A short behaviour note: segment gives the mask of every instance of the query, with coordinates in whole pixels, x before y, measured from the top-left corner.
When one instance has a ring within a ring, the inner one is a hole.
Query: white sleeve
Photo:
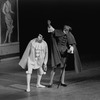
[[[51,26],[49,27],[48,28],[48,33],[53,32],[55,29]]]

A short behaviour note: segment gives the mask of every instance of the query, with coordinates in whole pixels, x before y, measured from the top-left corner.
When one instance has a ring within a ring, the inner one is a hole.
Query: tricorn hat
[[[64,30],[72,30],[72,28],[70,26],[66,25],[64,25]]]

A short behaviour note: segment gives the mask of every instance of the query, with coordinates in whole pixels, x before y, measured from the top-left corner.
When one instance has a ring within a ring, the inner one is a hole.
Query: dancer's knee
[[[52,72],[55,72],[56,70],[56,68],[52,68]]]
[[[45,74],[47,73],[43,71],[42,67],[40,67],[37,71],[37,75],[43,76],[41,75]]]
[[[27,74],[31,75],[33,73],[29,71],[26,71],[26,75]]]

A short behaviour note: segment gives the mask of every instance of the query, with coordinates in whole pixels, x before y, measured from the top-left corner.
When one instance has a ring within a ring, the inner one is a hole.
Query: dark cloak
[[[51,35],[51,40],[52,38],[51,45],[51,66],[54,67],[55,67],[60,64],[61,68],[64,67],[64,63],[62,62],[60,53],[58,49],[57,43],[55,37],[64,35],[64,33],[63,32],[59,30],[55,30]],[[74,64],[75,70],[77,73],[81,71],[82,67],[82,66],[79,55],[76,45],[76,42],[74,37],[70,31],[67,35],[68,43],[69,45],[73,45],[74,47],[74,55],[73,53],[74,57]]]

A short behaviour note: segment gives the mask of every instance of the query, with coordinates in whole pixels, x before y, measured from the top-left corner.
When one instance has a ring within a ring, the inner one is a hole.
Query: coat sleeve
[[[30,52],[31,45],[31,41],[30,41],[26,48],[20,61],[19,64],[23,69],[25,69],[27,64],[27,60]]]
[[[77,73],[81,72],[82,66],[82,65],[79,55],[76,45],[76,42],[74,36],[70,33],[68,36],[69,41],[68,39],[69,44],[73,45],[74,49],[74,60],[75,70]]]

